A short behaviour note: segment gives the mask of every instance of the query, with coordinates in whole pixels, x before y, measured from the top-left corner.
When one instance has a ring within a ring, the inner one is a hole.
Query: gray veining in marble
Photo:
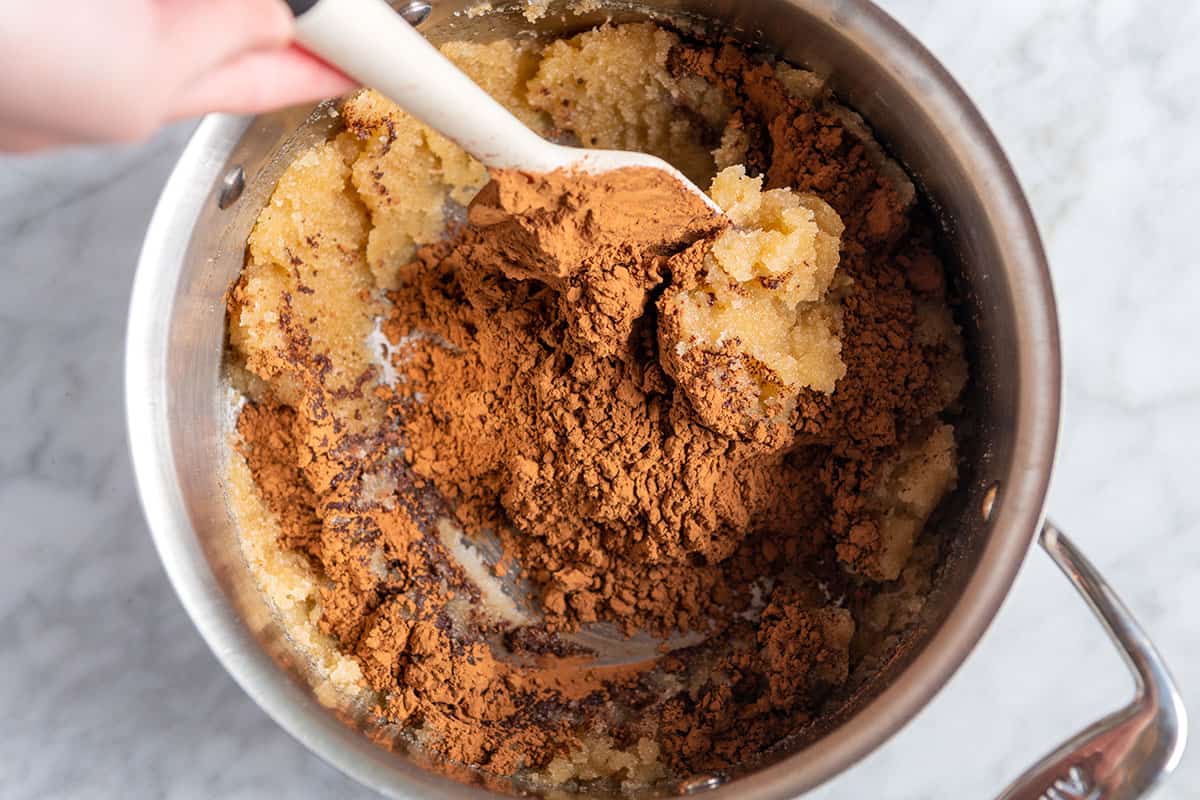
[[[5,549],[0,575],[0,794],[8,798],[370,797],[277,729],[229,679],[194,632],[157,563],[133,489],[122,416],[121,357],[125,311],[137,249],[154,200],[189,131],[175,126],[146,144],[0,161],[0,511]],[[971,2],[960,0],[889,0],[883,4],[944,60],[992,122],[1027,189],[1047,241],[1060,300],[1067,365],[1066,420],[1049,509],[1120,590],[1171,663],[1195,714],[1200,709],[1200,496],[1195,452],[1200,444],[1200,265],[1196,245],[1200,216],[1200,3],[1074,0]],[[1067,734],[1124,701],[1131,684],[1098,627],[1045,557],[1034,552],[992,629],[958,675],[920,716],[882,749],[812,796],[826,800],[862,798],[986,798]],[[1200,748],[1197,744],[1161,797],[1200,798]]]

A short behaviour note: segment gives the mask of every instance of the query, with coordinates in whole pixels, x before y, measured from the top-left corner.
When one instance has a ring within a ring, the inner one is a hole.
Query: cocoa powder
[[[870,497],[902,444],[937,418],[959,391],[960,351],[943,339],[918,335],[923,304],[945,305],[945,284],[929,224],[880,170],[867,145],[827,98],[804,99],[788,92],[773,68],[730,45],[713,48],[680,44],[667,61],[677,77],[703,78],[722,91],[747,146],[743,161],[774,187],[794,187],[826,198],[846,223],[841,254],[844,376],[831,394],[805,390],[788,422],[788,442],[730,438],[704,423],[661,363],[654,302],[676,273],[695,272],[694,260],[724,223],[684,196],[659,207],[645,198],[664,187],[650,175],[626,175],[626,186],[575,175],[496,174],[471,204],[467,224],[399,270],[383,332],[394,348],[395,386],[376,390],[390,422],[372,435],[351,435],[336,422],[344,388],[325,385],[327,371],[297,325],[284,318],[289,375],[301,375],[303,401],[290,406],[270,395],[247,405],[239,417],[240,451],[282,529],[281,547],[305,554],[324,578],[320,627],[359,662],[382,719],[421,731],[420,744],[440,757],[502,775],[542,768],[598,730],[622,748],[648,738],[662,745],[661,759],[676,773],[737,769],[807,724],[848,680],[859,608],[878,592],[861,565],[878,554],[882,535]],[[514,630],[477,611],[480,591],[450,557],[435,531],[435,520],[448,512],[470,537],[496,536],[506,552],[494,573],[509,572],[532,587],[542,617]],[[563,635],[598,622],[664,636],[698,631],[707,641],[648,662],[604,668]],[[653,675],[675,676],[668,690]]]
[[[479,235],[461,242],[459,248],[479,250],[458,257],[473,262],[485,262],[513,281],[535,280],[555,291],[568,335],[578,343],[578,349],[603,357],[626,353],[635,322],[644,315],[647,293],[662,282],[662,270],[667,257],[724,228],[728,223],[702,200],[658,168],[628,167],[599,174],[561,170],[540,176],[513,170],[493,171],[491,180],[470,204],[469,223]]]
[[[426,250],[408,285],[393,297],[394,309],[384,329],[390,339],[405,342],[397,410],[410,443],[407,453],[414,473],[433,482],[467,530],[495,530],[542,591],[542,606],[554,626],[572,628],[604,617],[628,629],[685,630],[702,621],[716,599],[729,600],[720,567],[748,531],[784,533],[811,525],[819,474],[813,466],[718,435],[696,420],[689,404],[673,387],[658,362],[653,330],[643,316],[620,356],[600,356],[569,334],[558,294],[539,283],[509,281],[497,260],[487,260],[489,238],[485,232],[467,228],[455,242]]]

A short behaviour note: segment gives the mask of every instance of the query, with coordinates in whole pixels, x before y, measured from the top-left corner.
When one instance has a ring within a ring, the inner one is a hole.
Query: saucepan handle
[[[1178,765],[1185,746],[1187,721],[1182,698],[1160,655],[1122,602],[1073,543],[1051,523],[1046,523],[1041,533],[1040,544],[1072,582],[1104,626],[1134,675],[1137,694],[1128,706],[1092,724],[1038,762],[1000,795],[999,800],[1131,800],[1141,797]]]

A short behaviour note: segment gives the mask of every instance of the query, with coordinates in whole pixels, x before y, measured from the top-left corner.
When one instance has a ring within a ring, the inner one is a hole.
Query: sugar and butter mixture
[[[706,771],[735,772],[854,692],[867,666],[888,658],[916,618],[938,561],[939,540],[922,529],[958,475],[952,411],[968,374],[932,232],[911,184],[854,113],[836,103],[814,74],[750,57],[733,45],[708,45],[648,23],[598,28],[561,41],[447,45],[442,50],[535,130],[592,146],[642,150],[664,157],[709,190],[724,216],[663,185],[661,174],[636,170],[604,175],[488,173],[477,162],[370,90],[343,104],[344,131],[301,155],[286,169],[250,236],[246,266],[229,299],[230,376],[247,400],[238,417],[230,490],[249,561],[290,635],[320,667],[318,695],[334,706],[354,696],[406,745],[483,773],[572,789],[600,782],[629,790]],[[622,642],[650,642],[623,659],[605,650]]]

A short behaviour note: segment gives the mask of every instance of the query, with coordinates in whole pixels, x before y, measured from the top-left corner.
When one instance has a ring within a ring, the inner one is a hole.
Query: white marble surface
[[[155,197],[188,132],[179,126],[140,146],[0,161],[0,517],[6,551],[0,569],[0,796],[18,798],[368,797],[274,726],[226,676],[191,627],[157,563],[135,496],[121,417],[121,357],[124,317],[135,257]],[[1196,714],[1200,709],[1200,494],[1194,487],[1200,432],[1200,345],[1194,309],[1200,301],[1196,230],[1200,216],[1200,124],[1196,88],[1200,83],[1200,4],[1192,0],[1013,0],[988,3],[958,0],[889,0],[884,4],[945,60],[986,114],[1015,162],[1046,236],[1061,306],[1066,362],[1066,420],[1050,508],[1119,589],[1171,663]],[[991,631],[954,680],[919,717],[885,747],[813,796],[828,800],[860,798],[987,798],[1050,745],[1127,698],[1131,684],[1096,624],[1046,558],[1034,552]],[[1200,797],[1200,748],[1197,744],[1161,797]]]

